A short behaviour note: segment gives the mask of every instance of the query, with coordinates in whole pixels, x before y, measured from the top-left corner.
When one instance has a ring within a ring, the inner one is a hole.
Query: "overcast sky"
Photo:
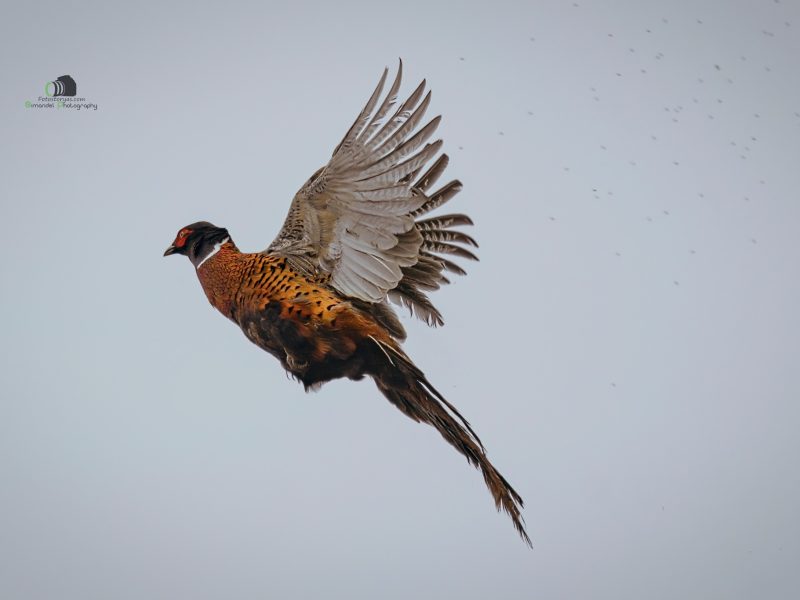
[[[319,598],[595,599],[787,598],[800,596],[800,406],[800,235],[800,7],[796,1],[606,2],[375,3],[124,3],[4,2],[0,11],[3,88],[0,116],[0,221],[3,230],[0,440],[0,597],[16,600]],[[309,395],[207,303],[188,260],[161,256],[179,228],[202,218],[227,227],[242,250],[261,250],[276,235],[295,190],[327,159],[371,92],[385,65],[394,68],[404,58],[406,94],[427,77],[453,177],[465,186],[448,208],[471,214],[482,262],[434,297],[447,323],[436,331],[404,316],[409,354],[475,427],[498,468],[524,497],[532,551],[519,540],[506,516],[497,515],[481,477],[431,429],[405,418],[368,382],[334,382]],[[89,109],[27,108],[53,79],[70,74]]]

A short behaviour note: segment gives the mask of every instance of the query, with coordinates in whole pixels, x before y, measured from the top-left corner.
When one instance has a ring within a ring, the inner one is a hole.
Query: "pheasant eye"
[[[175,242],[175,247],[182,247],[185,243],[187,237],[192,230],[184,229],[179,232]]]

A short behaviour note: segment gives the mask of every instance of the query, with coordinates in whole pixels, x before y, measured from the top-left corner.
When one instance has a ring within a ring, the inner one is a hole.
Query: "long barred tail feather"
[[[464,417],[430,383],[425,376],[397,346],[372,338],[380,349],[383,360],[378,363],[383,367],[376,369],[372,376],[377,386],[390,402],[415,421],[430,424],[475,467],[479,468],[499,510],[505,511],[511,519],[516,530],[528,546],[533,545],[525,529],[522,515],[523,501],[521,497],[491,463],[480,440]]]

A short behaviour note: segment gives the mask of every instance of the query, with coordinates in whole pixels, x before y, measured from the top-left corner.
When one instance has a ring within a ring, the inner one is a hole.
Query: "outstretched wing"
[[[441,174],[447,164],[447,155],[441,155],[430,169],[414,183],[421,168],[440,151],[442,140],[429,142],[441,119],[437,116],[419,128],[431,98],[430,92],[424,95],[425,81],[387,118],[395,105],[402,75],[402,61],[397,75],[383,101],[378,105],[388,74],[386,70],[363,110],[334,151],[329,163],[314,174],[295,196],[281,231],[265,252],[286,256],[294,267],[310,275],[326,278],[330,285],[346,296],[372,303],[381,302],[387,297],[410,308],[429,323],[441,324],[441,316],[429,302],[423,290],[431,290],[447,282],[442,273],[445,269],[463,274],[462,269],[437,254],[453,254],[475,259],[469,251],[451,242],[476,246],[471,238],[449,227],[472,223],[465,215],[453,215],[416,221],[417,217],[439,206],[460,190],[461,184],[454,180],[429,196],[425,192]]]

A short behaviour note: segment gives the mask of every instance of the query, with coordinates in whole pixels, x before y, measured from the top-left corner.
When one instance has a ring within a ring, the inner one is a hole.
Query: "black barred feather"
[[[476,241],[471,237],[459,231],[453,230],[447,230],[438,229],[434,230],[426,230],[422,232],[423,238],[424,241],[437,242],[455,242],[477,247],[478,245]]]
[[[451,228],[474,224],[468,216],[461,214],[448,214],[416,220],[415,227],[422,239],[418,255],[418,262],[402,269],[403,277],[396,287],[387,294],[390,300],[408,308],[411,312],[431,326],[440,326],[444,323],[441,313],[436,309],[422,290],[433,291],[451,282],[442,273],[447,271],[460,275],[466,275],[465,269],[440,255],[451,255],[470,260],[478,260],[477,256],[460,245],[478,247],[477,243],[471,236]],[[446,203],[462,189],[462,184],[456,180],[449,182],[428,197],[425,192],[441,175],[449,162],[448,155],[442,154],[426,172],[412,185],[412,191],[417,195],[427,197],[420,208],[410,213],[415,217],[424,215]]]
[[[449,156],[443,153],[417,182],[415,186],[420,191],[425,192],[433,185],[434,185],[449,164]]]
[[[481,471],[487,486],[492,495],[497,509],[507,513],[518,533],[528,546],[533,546],[525,529],[524,520],[521,514],[524,504],[521,497],[488,459],[484,446],[468,422],[460,413],[428,380],[424,374],[400,348],[374,340],[386,358],[372,375],[378,388],[391,403],[413,420],[429,424],[439,431],[443,438],[465,457],[467,461]]]
[[[437,181],[449,163],[449,157],[445,154],[441,154],[430,168],[419,179],[414,185],[414,189],[419,192],[424,192]],[[409,181],[413,180],[421,169],[421,166],[418,170],[410,174],[405,181]]]
[[[466,271],[457,264],[442,257],[435,258],[441,263],[445,271],[451,272],[462,276],[466,275]],[[431,256],[426,253],[422,252],[421,254],[427,256]]]
[[[398,286],[389,292],[388,296],[391,301],[404,307],[408,308],[411,314],[416,316],[430,326],[440,326],[444,324],[443,318],[440,312],[430,301],[426,294],[417,287],[401,282]]]
[[[473,253],[466,249],[456,245],[447,243],[441,243],[433,241],[424,240],[422,246],[424,250],[437,254],[449,254],[473,260],[477,260],[477,257]]]
[[[410,213],[415,217],[429,212],[437,208],[448,201],[462,189],[463,186],[459,180],[453,180],[441,188],[429,197],[427,201],[418,209]]]
[[[424,231],[438,229],[444,229],[457,226],[466,225],[471,226],[474,224],[471,218],[463,214],[449,214],[416,221],[416,226],[420,231]]]

